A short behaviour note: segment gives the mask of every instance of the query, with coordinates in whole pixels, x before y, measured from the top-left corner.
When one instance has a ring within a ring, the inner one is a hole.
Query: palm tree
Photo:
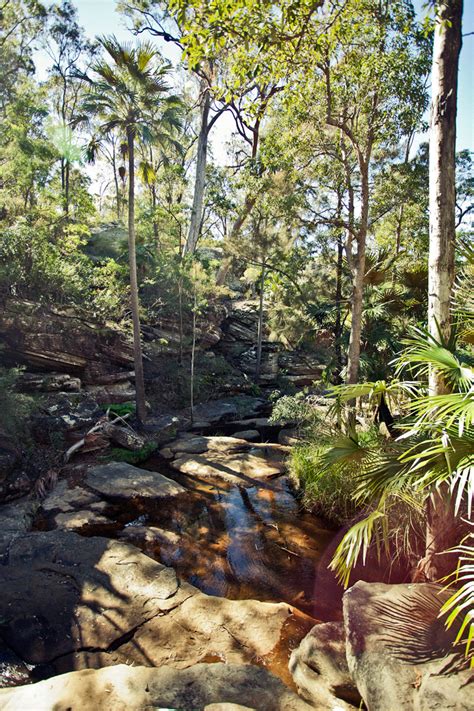
[[[113,131],[118,131],[122,136],[126,145],[125,153],[128,159],[128,236],[131,302],[133,329],[137,419],[142,423],[146,418],[146,408],[141,340],[136,255],[135,220],[135,141],[162,144],[173,141],[172,134],[180,127],[181,103],[177,97],[169,94],[169,87],[166,81],[172,65],[163,63],[160,55],[150,43],[141,43],[135,46],[121,43],[114,37],[100,39],[101,44],[109,56],[109,61],[101,60],[93,66],[95,77],[91,82],[90,90],[81,108],[86,120],[91,116],[99,119],[98,138],[110,136]],[[94,143],[99,146],[96,136]]]

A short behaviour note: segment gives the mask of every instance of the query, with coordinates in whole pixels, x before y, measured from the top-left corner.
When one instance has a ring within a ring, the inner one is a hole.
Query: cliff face
[[[23,380],[26,390],[65,391],[78,391],[83,386],[108,386],[112,383],[127,381],[133,367],[133,355],[131,337],[111,323],[99,323],[80,310],[67,307],[41,305],[33,302],[10,299],[4,304],[0,314],[1,361],[6,365],[21,365],[36,373],[35,377],[24,376]],[[197,348],[202,351],[213,351],[221,355],[235,368],[251,379],[255,371],[258,312],[256,302],[239,300],[212,308],[197,323]],[[268,332],[264,333],[261,376],[261,384],[272,386],[282,377],[298,386],[309,385],[320,377],[324,364],[317,355],[301,351],[287,351],[279,342],[270,342]],[[180,347],[185,354],[190,352],[189,324],[185,324],[180,346],[179,322],[168,318],[144,324],[142,329],[146,355],[152,360],[158,355],[179,353]],[[38,373],[61,374],[71,376],[41,378]]]

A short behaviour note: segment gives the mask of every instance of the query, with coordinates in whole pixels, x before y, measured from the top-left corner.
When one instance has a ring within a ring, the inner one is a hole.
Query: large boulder
[[[443,619],[439,617],[440,606],[450,593],[435,584],[410,584],[388,585],[380,583],[367,583],[359,581],[345,593],[343,603],[348,668],[367,707],[372,711],[397,711],[402,708],[417,711],[446,711],[450,709],[461,711],[472,709],[474,686],[474,673],[469,669],[459,670],[463,661],[462,652],[454,653],[452,644],[455,631],[446,632]]]
[[[250,417],[255,416],[266,410],[267,404],[264,399],[245,395],[241,395],[228,398],[209,401],[198,405],[194,409],[194,419],[198,422],[202,422],[216,425],[225,422],[245,417]]]
[[[159,473],[138,468],[125,462],[112,462],[92,467],[87,473],[85,482],[90,489],[102,496],[109,499],[167,499],[185,493],[186,488]]]
[[[248,665],[198,664],[189,669],[179,671],[167,666],[158,669],[120,665],[98,670],[91,669],[69,673],[33,685],[10,689],[0,690],[0,706],[5,711],[33,710],[38,711],[65,711],[143,711],[147,709],[178,709],[182,711],[235,711],[239,710],[278,711],[311,711],[311,707],[299,698],[279,680],[264,669]]]
[[[287,622],[292,619],[293,613],[287,605],[246,600],[232,601],[203,594],[190,584],[179,582],[174,571],[156,562],[131,545],[99,537],[85,538],[69,532],[51,531],[20,536],[10,544],[8,564],[0,566],[0,618],[2,622],[2,639],[23,662],[41,666],[46,674],[125,663],[152,666],[168,664],[177,668],[185,668],[202,661],[219,659],[231,663],[252,663],[258,658],[265,662],[278,644]]]
[[[312,704],[314,708],[331,710],[335,708],[345,711],[360,708],[360,695],[350,675],[346,659],[346,643],[343,623],[337,622],[319,624],[314,627],[291,654],[289,668],[300,695]]]

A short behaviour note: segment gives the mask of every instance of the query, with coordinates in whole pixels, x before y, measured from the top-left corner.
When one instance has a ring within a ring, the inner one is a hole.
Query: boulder
[[[212,424],[216,424],[236,419],[255,416],[266,409],[267,404],[264,399],[243,395],[211,401],[197,405],[194,409],[194,419]]]
[[[289,665],[290,672],[301,696],[312,704],[314,708],[331,710],[335,708],[345,711],[355,708],[359,710],[361,698],[350,675],[346,659],[346,643],[343,623],[333,622],[316,625],[308,634],[291,654]]]
[[[68,531],[24,534],[11,543],[7,565],[0,566],[0,617],[2,621],[2,639],[23,662],[42,666],[48,675],[84,668],[96,668],[122,663],[156,666],[167,664],[177,668],[186,668],[206,659],[218,659],[233,663],[253,663],[257,657],[265,660],[278,644],[285,626],[293,617],[288,605],[245,600],[232,601],[203,594],[191,585],[179,582],[174,571],[156,562],[131,545],[99,537],[85,538]]]
[[[165,499],[186,493],[186,489],[181,485],[157,472],[140,469],[125,462],[112,462],[92,467],[87,473],[84,483],[95,492],[107,499]]]
[[[251,442],[257,442],[261,440],[261,436],[258,430],[254,429],[250,429],[246,430],[238,431],[233,434],[236,439],[242,439]]]
[[[231,711],[255,709],[259,711],[311,711],[311,707],[299,698],[279,680],[265,669],[254,666],[216,663],[212,664],[198,664],[187,670],[178,670],[165,666],[158,669],[120,665],[98,670],[89,669],[66,674],[28,686],[11,689],[0,690],[0,705],[4,711],[14,711],[30,709],[37,711],[65,710],[78,711],[141,711],[147,709],[178,709],[182,711]]]
[[[440,607],[450,593],[436,584],[408,584],[388,585],[380,583],[367,583],[359,581],[345,593],[343,601],[346,653],[349,671],[367,707],[372,711],[397,711],[402,708],[417,711],[444,711],[450,709],[461,711],[472,709],[474,686],[474,671],[462,668],[463,657],[461,650],[456,654],[452,646],[456,631],[445,632],[444,622],[439,616]]]
[[[176,437],[181,421],[178,417],[170,415],[163,415],[165,416],[153,417],[149,417],[144,425],[144,429],[150,439],[159,446],[161,446],[172,440]]]

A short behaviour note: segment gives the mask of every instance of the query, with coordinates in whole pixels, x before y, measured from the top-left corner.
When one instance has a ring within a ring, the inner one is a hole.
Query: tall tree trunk
[[[116,160],[115,141],[112,146],[112,162],[114,181],[115,188],[116,206],[117,220],[119,224],[121,221],[121,197],[119,183],[117,168]]]
[[[262,355],[263,335],[263,324],[264,288],[266,272],[266,266],[264,261],[262,268],[260,283],[259,308],[258,320],[257,341],[256,361],[255,378],[255,382],[258,383],[260,379]]]
[[[439,0],[436,6],[436,23],[433,55],[429,166],[429,201],[430,223],[428,307],[428,325],[430,333],[436,338],[448,339],[451,331],[450,304],[454,279],[455,207],[455,154],[458,68],[462,37],[463,0]],[[417,576],[434,581],[454,568],[453,556],[442,553],[457,543],[460,537],[459,524],[454,513],[454,502],[446,485],[432,493],[427,506],[426,556],[419,563]],[[428,389],[433,396],[447,392],[448,388],[441,374],[431,369]]]
[[[336,275],[336,292],[335,296],[336,314],[334,330],[335,352],[336,357],[337,371],[334,375],[335,383],[342,383],[341,372],[343,367],[342,352],[342,286],[343,264],[343,257],[344,243],[342,234],[338,232],[337,241],[337,252]]]
[[[347,383],[354,384],[358,382],[359,376],[360,354],[362,323],[363,296],[365,269],[366,241],[368,225],[369,205],[369,184],[368,161],[361,161],[361,208],[360,223],[357,235],[357,253],[353,259],[352,309],[351,314],[351,327],[349,348],[348,352]]]
[[[65,206],[65,215],[69,215],[70,191],[70,164],[69,160],[66,160],[65,169],[65,186],[64,190]]]
[[[128,217],[128,237],[130,280],[130,295],[133,325],[134,355],[135,374],[136,404],[137,418],[141,424],[146,420],[146,408],[145,393],[140,323],[136,255],[135,224],[135,181],[134,158],[134,138],[133,129],[129,127],[127,133],[129,172],[129,194]]]
[[[189,230],[184,247],[184,253],[194,253],[196,248],[200,233],[202,218],[206,173],[209,126],[210,98],[207,82],[203,80],[201,83],[201,118],[200,131],[198,139],[197,158],[193,202]]]
[[[429,151],[429,211],[430,217],[428,307],[428,325],[430,333],[436,338],[449,339],[451,327],[450,305],[454,280],[455,205],[455,155],[458,65],[462,40],[461,25],[463,0],[440,0],[437,4],[436,25],[433,53],[432,84],[432,96]],[[447,390],[440,374],[432,370],[429,385],[431,394],[441,394]]]

